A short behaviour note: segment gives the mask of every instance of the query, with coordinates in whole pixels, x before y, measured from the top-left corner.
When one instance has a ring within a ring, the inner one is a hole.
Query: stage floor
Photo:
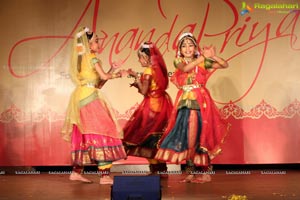
[[[232,195],[245,195],[247,199],[264,200],[274,200],[281,199],[292,200],[300,199],[300,188],[299,184],[300,176],[300,171],[296,169],[288,170],[268,169],[260,170],[231,170],[216,170],[212,176],[212,182],[202,184],[184,183],[179,183],[180,180],[184,178],[185,174],[170,173],[168,178],[161,178],[162,194],[162,199],[167,200],[190,200],[194,199],[217,200],[227,199]],[[68,174],[61,171],[57,174],[56,171],[48,172],[42,172],[35,174],[22,174],[22,170],[17,174],[9,174],[1,170],[0,181],[0,200],[86,200],[110,200],[111,185],[100,185],[98,174],[89,173],[84,175],[95,182],[91,184],[85,184],[77,182],[68,181]],[[135,176],[138,174],[126,174],[118,172],[114,172],[112,176]]]

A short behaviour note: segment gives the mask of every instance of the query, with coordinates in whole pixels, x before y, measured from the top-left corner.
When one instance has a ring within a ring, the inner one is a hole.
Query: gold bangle
[[[112,73],[112,79],[117,78],[121,77],[120,76],[120,74],[118,73]]]
[[[217,62],[222,66],[224,66],[225,62],[223,59],[221,62]]]

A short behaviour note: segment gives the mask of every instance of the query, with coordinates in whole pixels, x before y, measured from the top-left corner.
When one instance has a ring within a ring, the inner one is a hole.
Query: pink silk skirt
[[[95,134],[81,134],[77,126],[75,125],[73,126],[72,141],[72,159],[73,163],[80,166],[88,164],[97,164],[100,162],[111,162],[122,159],[126,158],[126,154],[124,148],[120,139],[114,138],[107,136]]]

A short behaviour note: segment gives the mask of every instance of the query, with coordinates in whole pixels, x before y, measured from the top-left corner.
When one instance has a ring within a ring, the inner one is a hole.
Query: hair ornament
[[[153,44],[145,44],[145,43],[141,45],[141,48],[145,48],[150,49],[148,48],[153,48]]]
[[[181,34],[179,38],[178,37],[178,41],[182,40],[184,37],[188,36],[193,37],[193,34],[189,32],[187,32],[182,34]]]
[[[81,31],[76,34],[77,38],[79,38],[86,33],[89,32],[89,28],[87,27],[85,27],[84,30]]]

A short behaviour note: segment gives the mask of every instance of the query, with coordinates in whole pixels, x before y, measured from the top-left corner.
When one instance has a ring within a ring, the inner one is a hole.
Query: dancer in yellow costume
[[[122,136],[122,130],[119,126],[110,106],[104,98],[99,89],[104,85],[107,80],[122,77],[122,71],[114,72],[120,65],[114,63],[111,68],[107,73],[102,69],[101,61],[97,58],[95,54],[100,48],[97,35],[90,31],[85,27],[80,29],[74,37],[73,50],[71,64],[71,77],[77,86],[70,99],[64,126],[62,132],[63,138],[71,142],[72,146],[72,154],[73,170],[70,176],[70,180],[74,180],[88,183],[92,182],[82,176],[83,166],[87,164],[97,164],[100,175],[100,184],[112,184],[113,180],[109,175],[112,162],[118,160],[126,158],[126,154],[121,140]]]

